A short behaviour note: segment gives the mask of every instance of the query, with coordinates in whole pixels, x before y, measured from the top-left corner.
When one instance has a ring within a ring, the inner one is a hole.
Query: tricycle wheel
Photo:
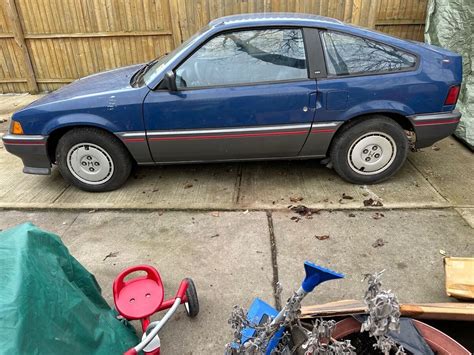
[[[191,318],[192,318],[196,317],[199,312],[199,303],[195,285],[192,279],[188,278],[187,277],[188,287],[186,291],[187,302],[184,303],[186,309],[187,315]]]

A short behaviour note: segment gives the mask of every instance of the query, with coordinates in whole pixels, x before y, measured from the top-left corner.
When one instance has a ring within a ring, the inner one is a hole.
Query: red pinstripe
[[[161,137],[150,137],[149,140],[152,141],[157,141],[178,140],[195,140],[218,139],[236,138],[255,137],[276,136],[295,135],[299,135],[306,134],[309,132],[306,130],[302,131],[296,131],[276,132],[254,133],[233,134],[213,135],[188,136]]]
[[[440,120],[421,122],[415,123],[415,126],[424,126],[431,125],[446,124],[450,124],[457,123],[461,120],[457,119],[454,119],[450,120]]]

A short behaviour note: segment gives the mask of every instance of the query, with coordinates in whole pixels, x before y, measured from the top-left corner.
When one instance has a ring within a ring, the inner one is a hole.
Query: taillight
[[[451,86],[449,90],[445,101],[444,104],[445,105],[455,105],[458,99],[459,94],[460,90],[460,86]]]

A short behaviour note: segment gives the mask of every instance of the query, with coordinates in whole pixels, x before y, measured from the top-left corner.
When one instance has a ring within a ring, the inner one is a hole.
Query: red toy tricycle
[[[117,310],[121,316],[128,320],[140,320],[143,332],[142,341],[134,347],[124,353],[128,355],[136,354],[143,350],[145,354],[160,355],[160,340],[158,336],[159,331],[174,313],[180,304],[184,303],[187,314],[191,318],[196,316],[199,311],[199,306],[198,299],[194,283],[190,278],[182,280],[175,297],[164,301],[164,288],[159,273],[154,267],[146,265],[139,265],[125,269],[119,274],[115,280],[113,286],[114,303]],[[155,313],[166,309],[170,309],[168,311],[160,321],[150,322],[150,316]],[[144,271],[146,275],[125,280],[126,277],[135,272]]]

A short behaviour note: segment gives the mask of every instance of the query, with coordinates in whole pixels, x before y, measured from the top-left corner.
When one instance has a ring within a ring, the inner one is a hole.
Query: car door
[[[155,162],[192,161],[211,161],[296,156],[302,148],[312,123],[316,99],[316,81],[308,78],[307,62],[302,30],[297,28],[262,28],[221,33],[211,38],[174,69],[178,91],[158,90],[151,91],[144,101],[144,116],[150,150]]]

